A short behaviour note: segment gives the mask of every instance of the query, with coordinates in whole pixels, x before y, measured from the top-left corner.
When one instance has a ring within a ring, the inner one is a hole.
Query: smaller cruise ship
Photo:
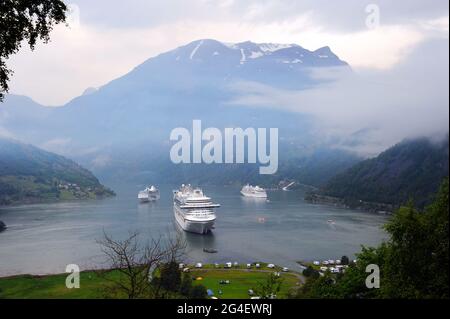
[[[263,198],[267,198],[267,194],[265,189],[261,187],[257,186],[253,186],[248,184],[241,189],[241,194],[246,197]]]
[[[138,198],[141,203],[149,202],[152,201],[156,201],[160,199],[160,193],[158,189],[154,186],[152,185],[149,187],[147,187],[143,190],[138,193]]]

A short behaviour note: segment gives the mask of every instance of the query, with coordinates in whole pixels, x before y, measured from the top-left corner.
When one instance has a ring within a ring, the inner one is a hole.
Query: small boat
[[[216,253],[219,252],[215,249],[207,248],[203,248],[203,251],[207,253]]]

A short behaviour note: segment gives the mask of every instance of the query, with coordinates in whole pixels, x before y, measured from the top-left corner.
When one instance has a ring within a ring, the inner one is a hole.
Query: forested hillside
[[[66,158],[40,149],[31,145],[27,145],[16,141],[0,138],[0,205],[4,205],[14,203],[23,203],[53,200],[85,198],[94,198],[100,196],[108,196],[113,194],[113,192],[104,187],[93,174],[74,162]]]
[[[321,191],[323,195],[342,198],[348,202],[363,200],[361,201],[384,203],[398,205],[406,203],[409,199],[413,199],[416,206],[421,207],[429,203],[444,177],[449,175],[449,144],[448,137],[443,141],[436,143],[426,139],[407,140],[395,145],[374,158],[363,161],[331,179]]]

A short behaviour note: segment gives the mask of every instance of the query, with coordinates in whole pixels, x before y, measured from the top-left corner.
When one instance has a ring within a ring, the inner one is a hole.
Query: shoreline
[[[118,195],[114,194],[112,195],[100,196],[96,198],[87,197],[85,198],[62,199],[52,200],[54,199],[44,200],[46,199],[40,200],[38,199],[34,200],[14,202],[10,204],[4,205],[5,204],[0,204],[0,210],[4,208],[16,207],[25,206],[29,206],[43,204],[69,203],[73,202],[92,201],[101,200],[111,198],[112,198]]]
[[[309,203],[313,204],[324,205],[340,208],[354,210],[364,212],[375,213],[379,214],[392,215],[398,208],[397,206],[390,204],[372,202],[368,202],[360,200],[348,200],[341,198],[313,193],[305,194],[304,200]]]
[[[184,266],[190,268],[191,271],[199,271],[218,270],[222,271],[233,270],[240,270],[249,272],[254,271],[259,271],[263,272],[272,271],[282,271],[283,267],[276,264],[275,263],[273,268],[267,267],[271,263],[263,262],[257,262],[261,265],[260,268],[255,268],[253,265],[256,263],[252,263],[252,268],[247,268],[245,263],[234,266],[234,265],[230,268],[226,268],[224,263],[219,264],[221,267],[216,267],[214,263],[205,263],[201,268],[197,268],[194,263],[190,263],[184,264]],[[13,279],[22,277],[37,278],[44,278],[54,276],[68,276],[71,272],[57,272],[55,273],[50,273],[36,274],[24,273],[2,276],[0,274],[0,280],[7,279]],[[80,273],[103,272],[115,271],[118,268],[91,268],[87,269],[80,269]],[[301,275],[301,271],[289,269],[288,273],[297,274]]]
[[[109,298],[116,299],[129,299],[125,290],[117,290],[116,282],[124,276],[119,269],[105,269],[107,270],[80,271],[79,276],[80,286],[75,289],[67,288],[67,280],[74,272],[42,276],[20,275],[0,278],[0,298],[11,299],[101,299]],[[250,269],[245,263],[227,269],[223,263],[219,268],[212,264],[206,264],[201,268],[197,268],[190,264],[189,272],[179,268],[183,275],[192,278],[192,286],[201,285],[210,290],[219,299],[250,299],[253,295],[252,290],[262,283],[267,281],[268,276],[273,273],[282,278],[280,289],[277,294],[280,299],[289,298],[299,287],[305,283],[306,279],[300,272],[289,270],[285,271],[280,267],[268,267],[268,264],[261,264],[258,269],[254,263]],[[108,288],[114,288],[114,292]],[[151,294],[147,298],[152,299]]]

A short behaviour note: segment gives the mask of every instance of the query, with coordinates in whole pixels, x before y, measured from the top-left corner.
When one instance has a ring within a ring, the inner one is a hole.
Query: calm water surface
[[[237,187],[204,187],[205,193],[223,206],[217,212],[218,217],[214,233],[206,236],[184,233],[188,245],[187,254],[191,262],[216,262],[237,261],[241,263],[259,261],[270,262],[297,269],[296,260],[336,259],[344,255],[352,256],[360,250],[360,245],[376,245],[387,237],[380,227],[386,220],[387,216],[305,203],[302,191],[268,191],[269,201],[241,197]],[[117,193],[117,197],[103,200],[19,206],[0,209],[0,218],[9,228],[0,234],[0,276],[24,273],[39,274],[64,272],[67,264],[74,263],[85,269],[103,265],[103,256],[97,241],[103,237],[103,230],[115,238],[122,238],[130,232],[138,230],[143,236],[154,237],[169,231],[176,231],[172,208],[172,191],[176,186],[161,186],[161,200],[156,203],[139,204],[136,199],[138,190],[144,185],[121,185],[112,187]],[[203,248],[213,248],[219,251],[215,254],[203,253]]]

